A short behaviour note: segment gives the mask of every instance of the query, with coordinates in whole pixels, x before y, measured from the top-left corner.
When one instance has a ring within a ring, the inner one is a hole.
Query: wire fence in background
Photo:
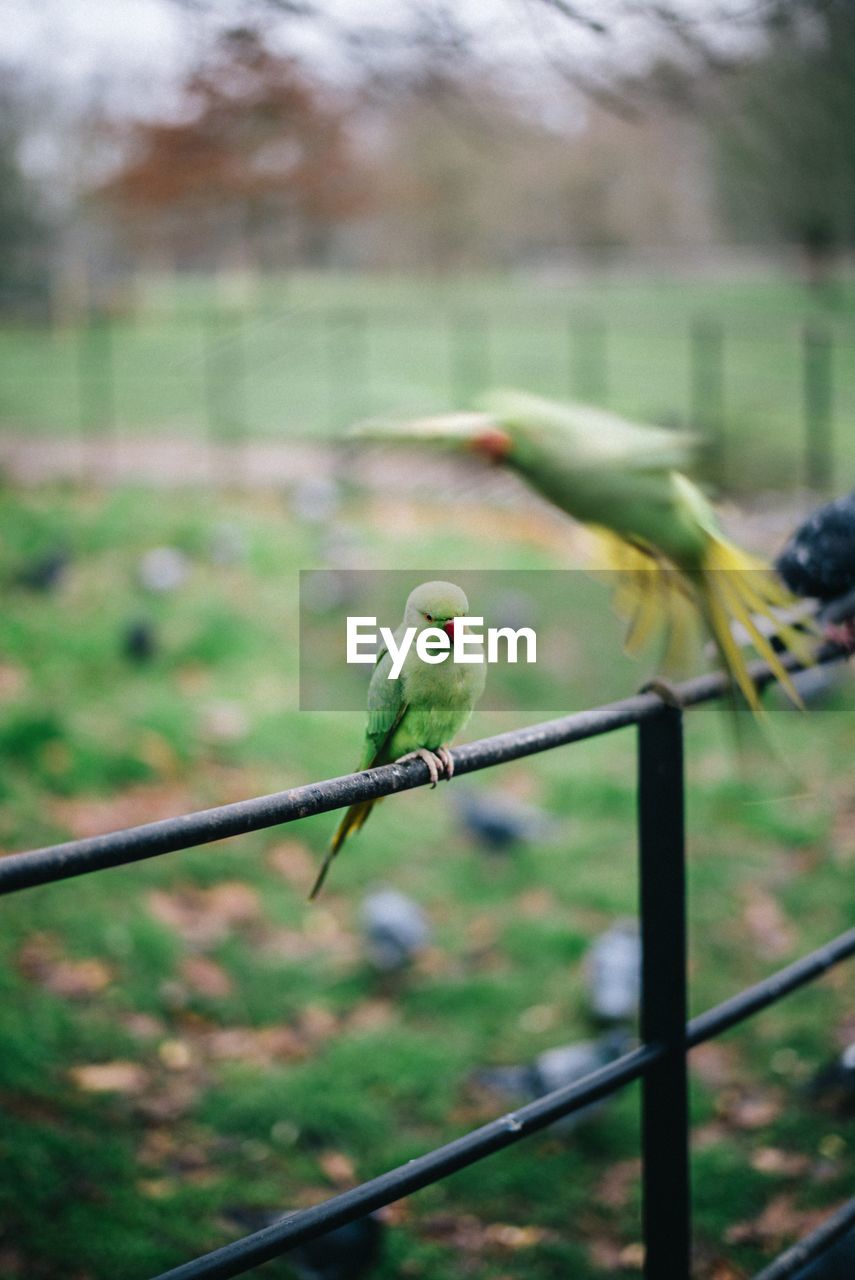
[[[414,303],[411,307],[359,305],[254,308],[219,304],[169,317],[146,312],[130,318],[97,311],[75,333],[76,359],[68,360],[68,335],[36,327],[0,328],[0,366],[9,365],[0,410],[12,427],[30,419],[30,430],[60,436],[77,426],[81,437],[108,450],[125,436],[182,435],[212,447],[328,438],[355,420],[374,413],[406,415],[465,406],[490,385],[519,385],[544,395],[582,400],[650,421],[695,431],[707,442],[702,462],[708,479],[724,491],[803,487],[822,494],[855,482],[855,445],[840,425],[855,411],[855,333],[817,318],[799,324],[760,328],[706,313],[658,323],[557,306],[501,311],[477,304],[442,308]]]
[[[378,1177],[166,1272],[158,1280],[216,1280],[240,1275],[292,1248],[427,1186],[530,1135],[639,1079],[642,1093],[642,1212],[646,1280],[688,1280],[691,1269],[691,1204],[687,1058],[689,1050],[753,1016],[855,954],[855,928],[687,1023],[685,839],[684,710],[724,697],[729,687],[724,676],[716,673],[676,686],[673,703],[650,691],[587,711],[464,745],[454,750],[455,773],[464,774],[633,726],[637,729],[639,896],[642,950],[641,1043],[633,1050],[575,1084],[549,1094]],[[411,760],[121,831],[18,854],[0,860],[0,894],[35,887],[253,831],[424,785],[429,781],[427,765]],[[772,1262],[756,1280],[786,1280],[855,1225],[855,1198],[833,1214],[820,1228]],[[760,689],[775,680],[768,667],[754,666],[751,674]],[[841,660],[843,652],[827,644],[818,660]],[[789,656],[782,660],[792,672],[799,665]]]

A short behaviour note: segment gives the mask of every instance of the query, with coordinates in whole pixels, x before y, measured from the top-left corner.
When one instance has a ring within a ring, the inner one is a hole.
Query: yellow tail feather
[[[350,834],[357,832],[365,823],[374,805],[380,802],[379,799],[358,802],[347,809],[334,834],[328,851],[309,895],[310,901],[315,898],[323,885],[331,865],[343,844]]]
[[[759,617],[771,624],[771,634],[805,665],[813,660],[808,636],[776,613],[796,603],[767,566],[714,532],[708,530],[701,566],[685,572],[662,556],[655,548],[627,541],[611,531],[597,527],[598,567],[618,577],[613,600],[618,613],[629,620],[625,644],[628,653],[638,653],[659,626],[667,631],[666,664],[685,653],[689,638],[691,612],[700,611],[727,670],[753,711],[759,713],[759,701],[743,648],[732,632],[732,624],[737,622],[759,657],[765,661],[796,705],[802,706],[800,697],[769,636],[756,623]]]
[[[713,639],[727,667],[753,711],[759,711],[759,698],[749,672],[744,652],[733,636],[731,625],[733,621],[740,624],[758,655],[769,667],[795,705],[802,707],[802,701],[769,636],[760,631],[755,618],[762,617],[772,624],[773,634],[803,662],[811,661],[810,650],[805,638],[778,617],[774,611],[796,602],[763,564],[724,539],[709,536],[698,584],[701,607],[706,610]]]

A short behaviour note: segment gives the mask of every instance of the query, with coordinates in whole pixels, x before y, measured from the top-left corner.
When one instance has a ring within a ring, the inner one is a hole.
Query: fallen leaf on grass
[[[165,1128],[150,1128],[145,1133],[136,1157],[139,1163],[149,1165],[160,1165],[174,1154],[177,1146],[177,1140],[173,1131]]]
[[[187,1114],[197,1103],[201,1080],[188,1072],[171,1073],[158,1083],[156,1090],[149,1091],[136,1101],[136,1109],[148,1119],[158,1124],[162,1124],[173,1121]]]
[[[51,803],[51,816],[68,829],[74,837],[83,838],[188,812],[196,807],[192,794],[185,786],[167,785],[141,785],[128,789],[113,797],[78,797],[57,800]]]
[[[227,938],[234,928],[256,922],[261,916],[260,900],[256,891],[243,881],[221,881],[207,889],[188,887],[173,891],[155,890],[147,895],[147,906],[154,918],[174,931],[188,944],[203,948],[215,945]]]
[[[11,1247],[0,1247],[0,1274],[7,1280],[14,1280],[18,1277],[24,1277],[26,1273],[25,1269],[27,1265],[22,1255],[15,1248]]]
[[[301,1035],[314,1043],[327,1039],[338,1031],[339,1027],[338,1020],[333,1012],[323,1005],[311,1002],[303,1007],[299,1015],[299,1030]]]
[[[23,692],[29,682],[29,674],[24,667],[5,662],[0,662],[0,700],[11,700]]]
[[[516,910],[519,915],[531,919],[536,919],[544,917],[555,911],[557,905],[555,895],[548,889],[541,887],[527,890],[518,895],[515,901]]]
[[[797,941],[795,930],[774,897],[754,885],[745,889],[742,919],[759,953],[773,959],[788,955],[794,948]]]
[[[422,1219],[418,1225],[419,1234],[429,1239],[438,1241],[460,1252],[478,1254],[488,1250],[496,1250],[514,1252],[534,1247],[544,1242],[558,1239],[555,1232],[531,1225],[521,1226],[501,1222],[485,1223],[472,1214],[455,1215],[448,1213],[440,1213]]]
[[[738,1267],[724,1259],[718,1258],[713,1258],[706,1261],[701,1259],[697,1266],[698,1280],[747,1280],[748,1274],[744,1269]]]
[[[140,1179],[136,1184],[136,1188],[140,1195],[146,1198],[158,1200],[169,1198],[175,1194],[176,1190],[175,1184],[171,1179],[161,1178],[157,1179]]]
[[[721,1087],[731,1083],[738,1073],[739,1058],[734,1045],[709,1040],[693,1049],[690,1060],[692,1071],[706,1084],[713,1087]]]
[[[154,1039],[164,1036],[166,1029],[164,1024],[160,1019],[145,1013],[131,1013],[124,1016],[121,1020],[123,1025],[130,1034],[139,1039]]]
[[[366,1032],[372,1032],[388,1026],[397,1021],[399,1015],[396,1006],[391,1000],[383,999],[369,999],[361,1002],[352,1008],[346,1017],[346,1026],[349,1031]]]
[[[835,814],[829,840],[830,848],[835,861],[845,864],[855,859],[855,800],[851,793],[849,780],[847,779],[845,793],[836,795]]]
[[[621,1249],[619,1256],[620,1265],[627,1270],[635,1270],[640,1271],[643,1269],[645,1260],[645,1248],[643,1243],[639,1242],[632,1242]]]
[[[172,1071],[185,1071],[192,1065],[193,1057],[190,1047],[185,1041],[174,1039],[167,1039],[161,1043],[158,1049],[158,1056],[165,1067]]]
[[[344,1152],[330,1151],[319,1155],[318,1160],[320,1167],[326,1176],[334,1186],[342,1188],[354,1185],[356,1181],[356,1172],[353,1162]]]
[[[795,1209],[795,1196],[790,1193],[782,1193],[771,1200],[757,1218],[737,1223],[726,1230],[725,1239],[728,1244],[744,1244],[769,1245],[777,1252],[789,1241],[803,1237],[831,1215],[839,1206],[826,1206],[820,1209],[800,1210]]]
[[[748,1130],[760,1129],[769,1125],[777,1119],[783,1108],[783,1103],[779,1094],[769,1091],[761,1093],[730,1090],[719,1095],[716,1100],[716,1110],[725,1122],[739,1129]]]
[[[141,1093],[149,1084],[149,1073],[137,1063],[123,1060],[116,1060],[111,1062],[85,1065],[71,1068],[68,1074],[79,1089],[88,1092],[114,1092],[128,1095]]]
[[[268,865],[286,880],[289,884],[298,889],[304,889],[306,885],[311,883],[316,871],[315,864],[306,845],[297,840],[289,839],[278,843],[270,851],[267,856]]]
[[[530,1225],[522,1227],[514,1225],[501,1223],[487,1224],[484,1234],[485,1242],[488,1246],[496,1246],[500,1248],[515,1251],[535,1247],[552,1235],[545,1229]]]
[[[18,966],[21,974],[55,994],[72,999],[80,999],[99,993],[109,985],[113,977],[112,971],[103,961],[93,958],[72,960],[62,955],[58,940],[48,933],[32,934],[25,942],[18,953]]]
[[[224,998],[231,994],[233,986],[230,976],[220,964],[205,955],[188,955],[182,960],[180,970],[183,981],[194,994],[210,998]]]
[[[257,948],[260,954],[270,961],[304,960],[321,955],[326,962],[333,958],[338,963],[351,962],[359,955],[360,947],[356,936],[343,927],[328,935],[320,935],[304,928],[283,928],[269,930]]]
[[[520,1027],[526,1032],[533,1034],[538,1034],[549,1030],[556,1024],[559,1014],[558,1008],[551,1005],[539,1004],[530,1007],[522,1011],[517,1020]]]
[[[597,1184],[595,1195],[597,1203],[613,1209],[623,1208],[627,1205],[640,1176],[641,1164],[640,1159],[634,1158],[617,1162],[608,1168]]]
[[[608,1238],[594,1238],[586,1242],[588,1253],[591,1261],[596,1268],[613,1276],[621,1267],[621,1256],[622,1248],[615,1240]]]
[[[701,1150],[720,1145],[728,1141],[731,1136],[729,1129],[723,1122],[714,1120],[694,1128],[691,1135],[692,1149]]]
[[[261,1028],[243,1027],[232,1027],[213,1030],[202,1036],[202,1048],[213,1060],[232,1061],[241,1061],[260,1067],[269,1066],[276,1062],[301,1061],[310,1055],[311,1043],[288,1025]]]
[[[810,1166],[810,1158],[805,1155],[772,1147],[761,1147],[752,1154],[750,1161],[751,1167],[757,1171],[768,1175],[792,1177],[800,1176],[806,1172]]]

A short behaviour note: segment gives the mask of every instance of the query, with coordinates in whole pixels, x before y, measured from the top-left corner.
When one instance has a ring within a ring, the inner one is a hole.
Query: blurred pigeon
[[[332,478],[324,476],[317,476],[302,479],[294,490],[292,502],[293,510],[298,519],[306,523],[319,524],[326,524],[335,516],[340,504],[340,497],[337,484]]]
[[[516,844],[551,838],[555,831],[555,824],[547,815],[536,809],[497,791],[462,787],[452,794],[451,799],[463,827],[469,837],[487,853],[506,853]]]
[[[337,519],[325,527],[325,533],[320,550],[323,561],[340,569],[360,570],[365,566],[365,546],[364,541],[352,526]],[[352,582],[349,588],[352,595]]]
[[[491,609],[491,620],[494,625],[516,629],[532,624],[532,619],[536,616],[537,604],[532,595],[526,591],[510,588],[497,594]]]
[[[322,1236],[298,1246],[283,1255],[291,1265],[300,1280],[354,1280],[369,1273],[380,1261],[383,1245],[384,1225],[375,1212],[336,1229]]]
[[[64,550],[57,549],[35,557],[20,568],[16,576],[16,584],[31,590],[45,593],[58,589],[71,562],[71,556]]]
[[[855,1273],[855,1230],[851,1230],[826,1249],[815,1259],[793,1274],[793,1280],[851,1280]]]
[[[300,607],[311,614],[319,615],[328,614],[347,605],[351,593],[346,574],[337,569],[306,571],[301,575],[300,588]]]
[[[805,707],[818,707],[827,702],[843,684],[847,677],[845,666],[838,664],[823,664],[812,666],[793,674],[792,682]],[[775,684],[772,695],[776,703],[783,708],[793,708],[793,703],[788,700],[778,684]]]
[[[795,595],[817,599],[821,605],[819,616],[825,627],[828,638],[845,647],[855,646],[855,579],[855,490],[816,509],[794,533],[776,560],[775,567],[780,577]],[[835,608],[836,603],[851,596],[842,612]]]
[[[363,901],[360,912],[360,921],[367,957],[372,966],[381,973],[389,973],[403,969],[430,943],[431,929],[425,914],[416,902],[396,890],[384,889],[368,895]]]
[[[585,957],[585,970],[591,1010],[596,1018],[604,1022],[630,1022],[636,1018],[640,999],[641,975],[641,945],[637,922],[628,918],[617,922],[594,940]]]
[[[383,1250],[384,1224],[379,1214],[375,1212],[331,1231],[325,1235],[295,1247],[282,1255],[287,1261],[299,1280],[355,1280],[367,1274],[377,1265]],[[293,1213],[272,1212],[267,1210],[237,1206],[226,1209],[226,1216],[242,1232],[255,1232],[287,1220]]]
[[[244,530],[237,524],[230,521],[219,521],[210,529],[208,548],[210,557],[213,562],[224,567],[235,565],[247,560],[248,546]]]
[[[842,596],[855,586],[855,490],[814,510],[792,535],[775,562],[776,571],[794,594],[826,601]]]
[[[142,556],[138,568],[138,575],[141,585],[148,590],[155,592],[170,592],[182,585],[190,573],[190,561],[186,554],[177,548],[165,546],[151,549]]]
[[[531,1064],[524,1066],[491,1067],[479,1069],[472,1078],[475,1083],[520,1105],[532,1101],[558,1089],[567,1087],[614,1061],[630,1048],[633,1039],[625,1029],[613,1029],[596,1040],[573,1043],[547,1050],[538,1055]],[[609,1099],[600,1099],[555,1123],[552,1127],[555,1132],[570,1132],[585,1117],[590,1117],[605,1106]]]
[[[154,625],[149,619],[140,617],[129,621],[125,626],[122,636],[121,646],[123,655],[130,661],[139,664],[148,663],[155,655],[158,647]]]
[[[807,1086],[808,1093],[813,1099],[825,1103],[842,1112],[851,1112],[855,1107],[855,1040],[848,1045],[833,1059],[818,1070]]]

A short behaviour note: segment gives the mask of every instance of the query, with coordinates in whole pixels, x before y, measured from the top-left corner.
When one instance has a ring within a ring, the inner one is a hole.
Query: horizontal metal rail
[[[308,1209],[298,1211],[279,1222],[160,1275],[156,1280],[223,1280],[241,1274],[287,1250],[367,1214],[475,1162],[616,1091],[647,1073],[666,1053],[663,1045],[645,1044],[589,1076],[495,1120],[427,1154]],[[686,1041],[692,1047],[715,1037],[855,954],[855,928],[814,952],[691,1020],[686,1027]]]
[[[677,989],[658,994],[667,984],[649,974],[645,990],[646,1042],[596,1073],[524,1106],[376,1178],[164,1273],[158,1280],[196,1280],[237,1275],[457,1171],[642,1078],[649,1117],[670,1115],[677,1137],[668,1148],[686,1147],[685,1051],[744,1021],[855,953],[855,928],[686,1023],[683,1035],[682,997]],[[124,830],[0,858],[0,893],[8,893],[274,826],[424,785],[430,780],[426,764],[411,760]],[[666,702],[683,709],[723,697],[729,690],[728,678],[719,672],[658,691],[649,690],[604,706],[461,746],[453,751],[456,773],[465,774],[635,725],[641,726],[641,795],[642,897],[653,866],[682,862],[682,756],[679,714],[663,709]],[[832,1215],[829,1221],[770,1265],[756,1280],[784,1280],[855,1225],[855,1200]],[[678,1162],[657,1145],[658,1121],[645,1143],[645,1184],[647,1229],[667,1223],[667,1187]],[[678,1210],[684,1229],[678,1249],[659,1228],[651,1235],[660,1261],[671,1256],[681,1273],[688,1265],[689,1194]],[[659,850],[658,810],[671,793],[678,794],[668,849]],[[762,663],[750,669],[758,689],[772,682],[776,676]],[[683,889],[678,885],[671,912],[672,924],[684,922]],[[826,643],[816,660],[831,663],[846,657],[845,651]],[[665,973],[681,944],[662,948],[657,972]],[[794,673],[801,665],[790,655],[780,655],[785,668]],[[653,928],[657,900],[647,893],[649,925]],[[657,1277],[661,1269],[650,1257],[645,1274]]]
[[[427,765],[420,760],[410,760],[343,776],[102,835],[62,843],[32,851],[9,854],[0,860],[0,895],[189,848],[335,810],[366,799],[376,799],[425,785],[430,781]],[[662,698],[656,692],[642,692],[628,698],[553,720],[461,745],[453,750],[455,774],[462,775],[601,735],[645,721],[661,712]],[[689,707],[721,698],[730,689],[726,676],[716,672],[673,686],[682,706]],[[774,674],[760,662],[750,669],[758,689],[774,681]],[[826,646],[817,659],[822,662],[840,661],[846,654],[835,646]],[[788,654],[781,659],[792,672],[800,669],[799,663]]]
[[[241,1274],[299,1244],[319,1236],[450,1175],[611,1093],[641,1076],[665,1051],[659,1046],[644,1045],[576,1083],[538,1099],[428,1153],[315,1206],[297,1212],[272,1225],[162,1274],[155,1280],[223,1280]]]
[[[855,1197],[846,1202],[819,1227],[796,1244],[788,1249],[754,1277],[754,1280],[787,1280],[798,1275],[806,1265],[817,1258],[855,1227]],[[843,1275],[842,1268],[833,1274]]]
[[[793,963],[693,1019],[688,1024],[687,1037],[690,1048],[719,1035],[733,1026],[774,1003],[792,991],[814,980],[839,962],[855,954],[855,927]]]

